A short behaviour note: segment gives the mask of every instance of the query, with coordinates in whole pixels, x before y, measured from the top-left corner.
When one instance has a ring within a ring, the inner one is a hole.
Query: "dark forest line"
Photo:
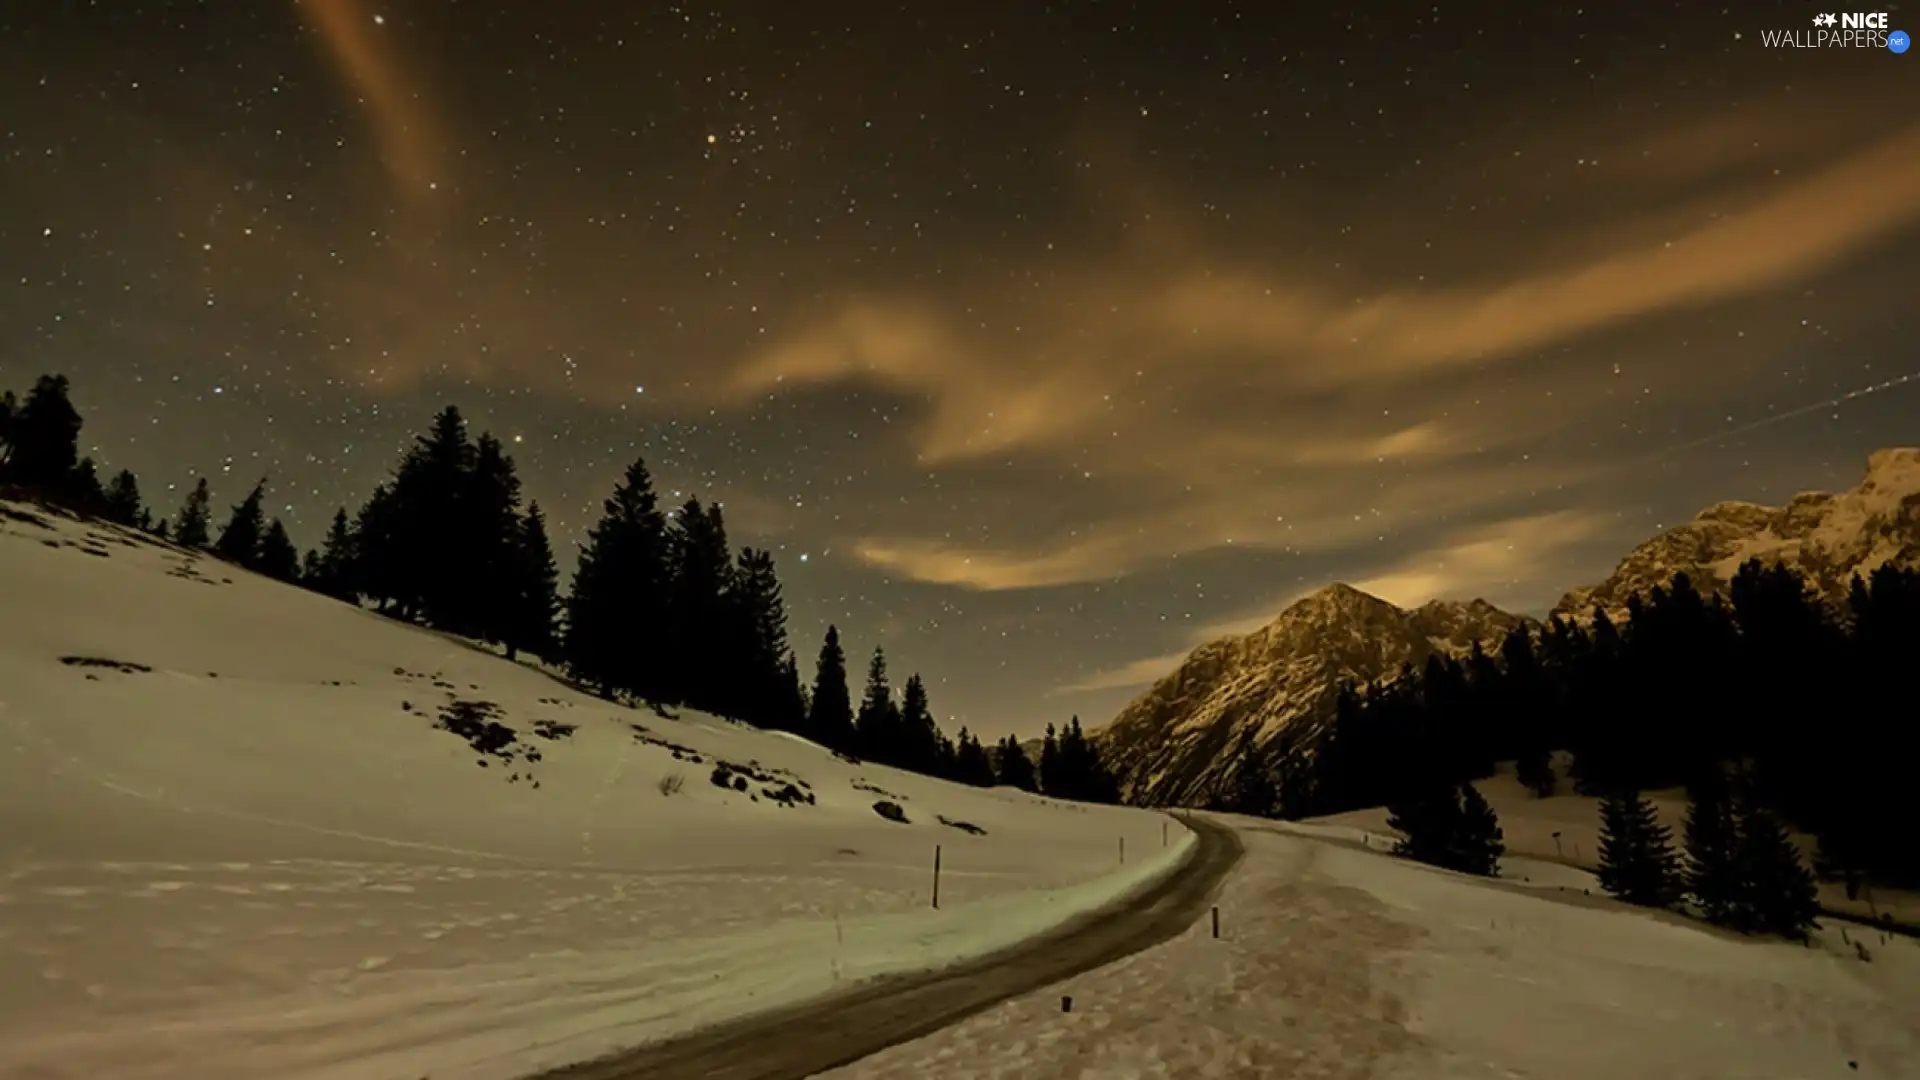
[[[490,433],[472,436],[457,407],[441,410],[361,507],[336,510],[321,546],[300,554],[281,521],[266,514],[267,479],[257,481],[216,532],[209,483],[198,477],[175,514],[154,514],[129,469],[102,481],[97,463],[77,453],[83,422],[63,376],[46,375],[23,398],[0,394],[0,489],[148,533],[264,575],[393,617],[494,645],[510,659],[529,652],[606,698],[662,710],[688,708],[809,738],[840,754],[978,786],[1008,785],[1058,798],[1117,803],[1117,786],[1076,718],[1047,732],[1036,762],[1011,735],[989,748],[964,727],[953,737],[942,731],[931,712],[925,682],[915,673],[896,694],[882,648],[873,650],[860,699],[853,699],[839,629],[829,625],[807,684],[788,636],[786,607],[773,555],[765,549],[731,547],[721,506],[690,499],[677,508],[663,508],[643,459],[630,464],[581,546],[570,588],[562,592],[544,515],[536,502],[524,502],[513,459]]]

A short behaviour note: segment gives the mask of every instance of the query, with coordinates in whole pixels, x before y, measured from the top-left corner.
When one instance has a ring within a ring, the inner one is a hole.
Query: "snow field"
[[[1741,939],[1689,922],[1582,895],[1592,877],[1572,868],[1545,863],[1561,881],[1521,883],[1470,878],[1364,850],[1351,830],[1229,819],[1241,827],[1248,855],[1221,892],[1222,938],[1214,941],[1204,918],[1180,938],[827,1075],[832,1080],[1098,1080],[1377,1077],[1386,1080],[1697,1078],[1911,1077],[1920,1074],[1920,946],[1907,939],[1871,937],[1872,962],[1862,962],[1831,928],[1812,947]],[[1062,994],[1074,996],[1072,1013],[1060,1012]]]
[[[578,694],[535,668],[109,529],[0,503],[0,624],[0,1076],[310,1080],[514,1076],[832,989],[840,981],[937,965],[1009,944],[1150,881],[1173,866],[1192,839],[1157,815],[961,787],[836,758],[814,744],[690,713],[672,720]],[[482,702],[518,735],[507,757],[487,757],[434,721],[453,701]],[[709,781],[718,761],[755,775],[743,793]],[[942,847],[941,912],[928,908],[934,846]],[[885,822],[871,808],[882,797],[901,803],[911,823]],[[769,796],[791,782],[815,803],[784,807]],[[61,657],[84,657],[140,667],[71,666]]]

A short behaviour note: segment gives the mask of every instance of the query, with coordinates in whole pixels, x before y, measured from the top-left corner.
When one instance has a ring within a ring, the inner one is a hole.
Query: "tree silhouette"
[[[666,623],[668,592],[667,541],[652,482],[643,462],[636,458],[603,508],[603,516],[591,530],[579,559],[567,605],[568,616],[564,655],[573,675],[609,694],[623,692],[645,701],[663,703],[671,699],[672,680],[666,669],[672,628]]]
[[[818,657],[807,725],[807,735],[822,745],[836,750],[851,751],[855,740],[854,718],[848,685],[844,654],[836,626],[829,625]]]
[[[1607,796],[1601,804],[1601,830],[1598,881],[1608,893],[1633,904],[1657,908],[1673,908],[1682,894],[1682,879],[1669,830],[1658,822],[1653,804],[1637,792],[1625,791]]]
[[[545,658],[552,657],[556,639],[555,624],[561,605],[558,593],[558,573],[546,529],[544,516],[537,502],[529,505],[525,514],[515,526],[508,583],[508,608],[499,631],[510,660],[523,650]]]
[[[22,403],[9,406],[4,424],[5,447],[0,453],[4,468],[0,473],[0,482],[15,484],[58,498],[69,493],[72,475],[79,461],[78,438],[83,421],[69,399],[70,383],[64,375],[40,375]]]
[[[278,518],[273,518],[261,536],[256,552],[254,568],[263,575],[288,583],[296,583],[299,577],[299,555],[282,523]]]
[[[111,521],[127,527],[140,527],[146,516],[136,476],[131,471],[122,469],[113,476],[106,489],[104,499],[104,516]]]
[[[209,544],[210,508],[210,492],[206,478],[199,478],[185,499],[174,530],[173,541],[181,547],[191,549],[203,549]]]
[[[891,692],[883,648],[876,647],[870,660],[865,688],[855,719],[855,747],[859,755],[890,765],[904,766],[908,755],[902,728],[902,713]]]
[[[993,767],[998,784],[1036,793],[1039,789],[1038,775],[1034,764],[1014,735],[1007,735],[996,745],[993,755]]]
[[[214,553],[227,561],[249,569],[256,569],[259,563],[260,543],[267,527],[263,507],[266,481],[262,478],[241,502],[233,506],[228,520],[214,547]]]

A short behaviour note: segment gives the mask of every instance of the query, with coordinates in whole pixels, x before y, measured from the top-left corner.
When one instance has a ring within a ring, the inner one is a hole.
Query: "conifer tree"
[[[675,633],[670,640],[670,670],[673,675],[673,700],[716,714],[738,716],[743,712],[739,698],[745,688],[736,641],[731,640],[729,610],[733,561],[720,506],[705,506],[697,499],[690,499],[670,519],[667,527],[670,576],[668,619]]]
[[[1652,803],[1635,791],[1624,790],[1608,795],[1601,803],[1602,819],[1598,875],[1599,883],[1608,893],[1629,903],[1656,908],[1670,908],[1676,905],[1682,892],[1682,878],[1670,831],[1659,823]]]
[[[1457,788],[1449,784],[1429,782],[1416,791],[1388,805],[1388,826],[1402,834],[1394,846],[1395,854],[1432,865],[1448,866],[1455,840],[1462,830],[1461,811]]]
[[[1459,835],[1454,846],[1453,868],[1463,872],[1484,876],[1497,876],[1499,859],[1505,854],[1504,837],[1495,812],[1472,783],[1462,783],[1459,788],[1461,810]]]
[[[517,621],[524,615],[522,590],[530,585],[522,560],[523,522],[520,510],[520,484],[515,464],[496,437],[482,432],[462,474],[462,484],[454,503],[459,516],[457,531],[442,540],[441,558],[455,571],[463,587],[449,590],[435,624],[514,649],[511,639],[521,631]]]
[[[1048,796],[1066,797],[1062,791],[1064,778],[1060,768],[1059,742],[1055,727],[1052,723],[1047,726],[1037,766],[1037,779],[1040,791]]]
[[[266,529],[263,505],[266,481],[263,477],[242,501],[232,507],[229,519],[214,547],[215,554],[232,563],[250,569],[258,567],[261,540]]]
[[[254,570],[273,579],[289,583],[295,583],[299,577],[299,555],[281,521],[276,516],[269,524],[260,539],[256,552]]]
[[[390,482],[377,485],[357,513],[352,532],[354,539],[350,578],[359,592],[379,603],[380,610],[385,613],[397,606],[399,617],[410,619],[414,616],[415,587],[409,584],[401,541],[403,513]]]
[[[355,533],[344,508],[337,508],[321,547],[314,555],[312,571],[305,575],[307,586],[329,597],[349,602],[356,601],[358,591],[356,579],[357,562]]]
[[[823,746],[848,753],[853,752],[855,737],[854,717],[847,680],[845,658],[836,626],[830,625],[818,657],[813,688],[810,696],[807,735]]]
[[[992,787],[995,783],[995,770],[985,747],[967,728],[962,727],[956,740],[954,770],[954,777],[957,781],[979,787]]]
[[[107,513],[106,493],[99,478],[97,466],[92,457],[81,457],[62,483],[53,493],[71,508],[86,514],[103,516]]]
[[[901,695],[897,732],[901,762],[905,767],[934,775],[941,775],[943,764],[950,773],[958,764],[959,745],[945,736],[931,712],[927,691],[920,675],[916,673],[909,677]]]
[[[463,497],[469,494],[476,450],[459,409],[450,405],[436,415],[427,433],[418,437],[402,457],[389,484],[377,489],[368,509],[378,511],[378,522],[362,522],[362,555],[369,562],[368,582],[378,582],[378,595],[397,603],[402,617],[421,620],[440,629],[466,634],[474,628],[465,624],[472,609],[470,567],[456,554],[463,550]]]
[[[635,459],[605,505],[602,519],[592,527],[579,559],[567,605],[565,660],[575,676],[609,694],[626,693],[655,704],[668,701],[670,682],[665,671],[666,636],[673,632],[665,619],[668,582],[664,523],[645,463]]]
[[[1815,924],[1819,911],[1816,883],[1780,818],[1743,792],[1736,802],[1738,838],[1734,854],[1734,875],[1740,889],[1735,911],[1735,928],[1748,932],[1776,934],[1794,940],[1805,940]]]
[[[784,657],[778,678],[775,697],[770,702],[771,710],[761,723],[770,728],[796,733],[804,733],[808,728],[808,720],[811,704],[809,695],[801,676],[796,657],[790,652]]]
[[[6,424],[6,444],[0,482],[17,484],[55,497],[68,494],[72,475],[79,462],[78,437],[83,421],[69,399],[70,383],[64,375],[40,375],[23,402],[12,408]]]
[[[107,488],[104,498],[104,515],[108,520],[127,527],[137,527],[143,519],[144,509],[136,476],[129,470],[122,469],[114,475]]]
[[[1039,789],[1037,774],[1034,764],[1015,736],[1007,735],[996,745],[993,756],[993,767],[998,784],[1036,793]]]
[[[512,554],[512,572],[509,594],[510,606],[502,628],[502,638],[510,660],[522,649],[545,659],[552,657],[555,640],[555,623],[561,604],[558,594],[558,574],[541,509],[535,501],[516,525]]]
[[[794,731],[804,720],[804,711],[796,715],[793,707],[798,681],[788,673],[791,659],[786,627],[787,619],[782,591],[771,553],[761,549],[743,548],[733,570],[725,607],[727,651],[738,669],[740,718],[763,727]]]
[[[1738,920],[1741,892],[1736,856],[1740,843],[1738,827],[1723,774],[1715,770],[1699,778],[1688,790],[1689,804],[1685,819],[1683,833],[1688,865],[1685,882],[1687,891],[1705,919],[1719,925],[1732,925]]]
[[[859,756],[897,766],[906,766],[907,751],[902,722],[902,712],[892,696],[883,648],[876,647],[870,660],[864,693],[855,718],[856,745]]]

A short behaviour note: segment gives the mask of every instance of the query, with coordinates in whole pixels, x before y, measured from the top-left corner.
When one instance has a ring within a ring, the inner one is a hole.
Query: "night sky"
[[[971,2],[552,3],[406,0],[37,0],[0,5],[0,383],[21,391],[43,370],[68,373],[87,423],[82,446],[108,469],[131,467],[163,510],[201,473],[224,507],[264,474],[298,541],[312,545],[337,505],[356,506],[443,403],[506,439],[567,560],[623,466],[643,454],[665,494],[721,499],[735,540],[776,550],[807,671],[827,621],[839,623],[856,663],[883,642],[899,677],[923,671],[939,714],[991,737],[1079,714],[1097,724],[1199,640],[1262,623],[1298,593],[1341,578],[1403,603],[1474,596],[1537,613],[1651,533],[1714,501],[1853,485],[1871,448],[1920,442],[1920,193],[1920,59],[1879,49],[1767,49],[1760,31],[1803,28],[1818,5],[1105,3]]]

